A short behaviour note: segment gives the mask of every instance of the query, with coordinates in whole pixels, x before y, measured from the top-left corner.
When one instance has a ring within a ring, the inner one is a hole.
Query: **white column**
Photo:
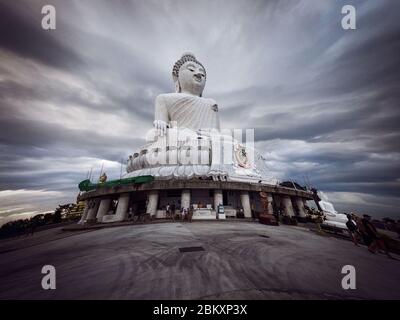
[[[127,219],[128,210],[130,195],[127,193],[123,194],[121,194],[119,198],[117,207],[116,212],[116,219],[113,221],[123,221]]]
[[[184,208],[189,209],[190,205],[191,196],[190,192],[191,191],[187,189],[183,189],[181,195],[181,208]]]
[[[273,204],[272,206],[273,198],[271,194],[268,194],[267,201],[268,201],[267,210],[268,212],[266,213],[271,215],[274,214],[273,209]]]
[[[146,213],[149,214],[151,215],[149,216],[155,216],[157,211],[158,202],[159,194],[158,190],[151,190],[149,194],[147,207],[146,209]]]
[[[109,199],[102,199],[100,203],[96,218],[97,220],[97,222],[102,222],[102,219],[104,215],[106,215],[110,207],[111,199],[107,198]]]
[[[89,221],[95,221],[98,208],[99,208],[100,201],[98,199],[94,199],[92,200],[91,201],[90,208],[88,212],[86,220]]]
[[[82,215],[80,220],[79,220],[78,224],[83,224],[87,217],[89,209],[90,209],[89,206],[89,202],[87,199],[85,202],[85,206],[84,211]]]
[[[218,205],[222,204],[223,206],[223,194],[222,190],[214,190],[214,208],[217,212],[218,209]]]
[[[296,204],[299,212],[299,216],[302,217],[306,217],[306,213],[305,211],[303,199],[299,197],[297,197],[296,200]]]
[[[242,207],[243,207],[244,215],[247,218],[251,218],[251,210],[249,194],[247,191],[242,191],[240,195]]]
[[[291,200],[289,196],[283,196],[281,201],[282,201],[283,210],[283,214],[291,217],[294,216],[294,212]]]

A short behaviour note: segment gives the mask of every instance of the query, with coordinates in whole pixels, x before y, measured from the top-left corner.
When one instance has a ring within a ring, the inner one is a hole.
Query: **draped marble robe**
[[[223,139],[229,143],[219,144],[217,148],[211,143],[218,140],[220,129],[220,124],[217,104],[213,99],[209,99],[185,93],[168,93],[157,96],[155,110],[155,119],[166,123],[170,129],[166,130],[169,131],[173,127],[177,127],[179,132],[192,137],[181,148],[193,147],[193,142],[198,143],[198,137],[202,137],[202,141],[207,145],[210,151],[206,151],[206,155],[209,154],[213,157],[207,165],[180,165],[152,166],[148,161],[149,157],[154,154],[154,150],[167,150],[169,147],[167,138],[168,134],[161,137],[154,136],[154,140],[142,147],[140,153],[146,149],[146,153],[130,161],[128,167],[128,177],[142,175],[152,175],[156,177],[177,178],[190,178],[194,176],[221,176],[226,179],[241,180],[253,179],[259,180],[266,176],[265,165],[257,152],[251,168],[247,169],[238,167],[232,151],[237,143],[232,137],[227,137]],[[227,162],[223,161],[226,153],[231,160]],[[170,159],[172,151],[168,151],[167,159]],[[217,137],[213,141],[212,136]],[[210,132],[210,128],[215,130]],[[178,157],[178,162],[182,159]]]
[[[169,93],[159,95],[156,100],[155,120],[160,120],[165,122],[171,126],[175,125],[180,128],[186,128],[194,131],[212,129],[220,130],[220,123],[218,113],[218,107],[216,103],[213,99],[208,99],[183,93]]]

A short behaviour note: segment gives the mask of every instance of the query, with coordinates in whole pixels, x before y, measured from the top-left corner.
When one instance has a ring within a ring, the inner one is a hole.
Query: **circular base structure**
[[[134,215],[141,215],[146,214],[154,218],[165,218],[171,215],[185,214],[187,209],[194,220],[210,220],[242,217],[249,218],[265,214],[285,215],[291,217],[297,216],[301,218],[305,217],[305,201],[313,199],[312,192],[284,187],[255,183],[207,180],[203,179],[181,180],[172,179],[170,180],[157,180],[140,184],[124,184],[113,186],[100,186],[95,189],[80,194],[77,200],[86,201],[86,208],[80,223],[87,221],[107,223],[132,219]]]

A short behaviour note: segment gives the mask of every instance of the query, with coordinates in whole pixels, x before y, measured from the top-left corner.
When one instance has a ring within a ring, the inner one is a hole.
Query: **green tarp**
[[[148,175],[146,176],[141,176],[130,178],[115,180],[108,181],[103,183],[93,183],[88,179],[81,181],[78,186],[80,191],[89,191],[105,187],[113,187],[121,185],[132,184],[141,184],[153,181],[155,177]]]

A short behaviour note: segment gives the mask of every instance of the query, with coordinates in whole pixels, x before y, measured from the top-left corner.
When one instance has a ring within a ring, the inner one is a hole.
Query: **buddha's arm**
[[[218,106],[216,102],[214,100],[214,103],[212,107],[213,107],[213,111],[214,109],[216,113],[216,128],[219,132],[220,130],[220,121],[219,117]]]
[[[167,105],[165,99],[162,95],[158,95],[156,99],[155,104],[155,117],[154,126],[156,130],[158,135],[161,136],[165,135],[168,126],[169,118],[168,114]]]
[[[214,126],[215,124],[215,129],[220,130],[220,122],[219,118],[218,105],[216,101],[212,99],[208,99],[210,100],[211,108],[215,114],[215,121]]]

